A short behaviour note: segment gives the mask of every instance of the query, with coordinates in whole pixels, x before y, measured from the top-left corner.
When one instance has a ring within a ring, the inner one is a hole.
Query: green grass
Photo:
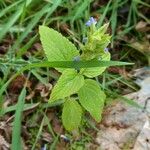
[[[27,75],[26,74],[30,73],[30,78],[36,78],[37,82],[42,83],[46,86],[46,83],[58,79],[59,75],[54,71],[48,68],[60,65],[60,61],[50,65],[45,62],[45,56],[42,50],[40,49],[32,53],[34,43],[39,43],[39,38],[38,31],[39,25],[46,25],[59,31],[70,39],[77,47],[82,42],[82,38],[85,37],[86,29],[85,23],[89,18],[91,16],[98,18],[97,26],[102,26],[105,22],[109,22],[110,31],[112,35],[112,43],[109,47],[114,48],[112,52],[113,60],[135,62],[137,60],[131,58],[131,54],[133,54],[133,50],[120,42],[125,35],[137,39],[135,35],[142,35],[135,30],[135,26],[139,21],[143,20],[148,23],[150,22],[149,18],[142,12],[144,8],[148,9],[150,6],[147,1],[135,0],[130,1],[128,0],[120,1],[122,0],[109,0],[103,4],[97,0],[69,0],[71,1],[63,0],[56,0],[58,1],[50,0],[45,1],[43,0],[18,0],[6,1],[0,0],[0,44],[7,48],[7,52],[0,58],[0,75],[0,102],[2,107],[4,101],[4,97],[9,94],[8,87],[12,80],[21,74]],[[18,150],[21,145],[21,132],[22,110],[28,110],[33,106],[38,105],[39,113],[43,115],[43,120],[39,123],[38,128],[35,132],[36,137],[33,141],[30,148],[33,149],[39,144],[38,141],[43,131],[43,127],[45,122],[47,127],[53,138],[51,149],[54,149],[59,142],[59,134],[57,134],[53,131],[53,127],[49,121],[45,109],[52,109],[51,105],[43,103],[40,98],[36,100],[33,98],[30,103],[25,101],[25,97],[28,92],[25,88],[23,88],[16,104],[9,106],[4,110],[3,108],[1,114],[2,118],[6,114],[13,113],[14,116],[12,138],[12,149]],[[106,90],[108,95],[112,95],[112,97],[118,97],[122,89],[118,91],[112,87],[119,85],[125,86],[132,91],[136,91],[137,89],[131,81],[127,79],[122,75],[119,74],[115,75],[108,72],[101,77],[97,78],[97,80],[100,84],[102,88]],[[84,147],[85,143],[90,142],[91,138],[86,138],[86,131],[79,131],[82,133],[84,132],[83,136],[86,140],[81,140],[80,142],[72,141],[71,148],[73,149],[77,147]],[[127,5],[128,7],[127,17],[123,19],[118,16],[120,15],[125,15],[120,13],[120,10],[125,8]],[[118,41],[120,46],[128,50],[122,51],[114,51],[118,45]],[[29,53],[29,56],[27,60],[24,59],[24,55]],[[126,101],[135,107],[137,105],[128,100]],[[96,126],[92,124],[94,132],[96,130]],[[119,57],[119,60],[115,58],[116,52]],[[30,116],[28,121],[33,121]],[[132,68],[128,66],[127,69],[131,70]],[[6,40],[10,42],[5,45]],[[61,103],[57,103],[53,105],[56,106]],[[33,62],[38,62],[38,64],[33,64]],[[75,67],[73,63],[71,67]],[[137,64],[134,64],[135,69]],[[49,148],[50,144],[47,145]],[[100,3],[96,6],[94,5]]]
[[[11,148],[12,150],[16,150],[19,149],[17,150],[24,148],[22,147],[21,134],[21,128],[22,114],[25,100],[26,92],[26,88],[24,87],[18,99],[18,102],[16,108],[15,117],[13,125],[12,134],[12,143]]]

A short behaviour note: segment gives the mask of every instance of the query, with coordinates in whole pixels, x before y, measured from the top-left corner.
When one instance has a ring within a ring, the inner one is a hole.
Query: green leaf
[[[91,68],[81,69],[82,72],[84,69],[84,75],[90,78],[91,78],[95,77],[103,73],[107,67],[95,67]],[[102,57],[102,61],[109,61],[110,59],[110,53],[109,52],[105,53]]]
[[[52,91],[50,99],[50,102],[52,102],[59,99],[62,99],[71,95],[71,94],[75,94],[84,84],[84,77],[82,75],[78,74],[76,70],[68,69],[64,71],[59,79],[57,83]]]
[[[86,78],[85,83],[80,89],[78,93],[79,99],[79,101],[84,108],[88,111],[89,111],[89,112],[94,119],[98,122],[101,120],[101,114],[103,110],[104,102],[104,101],[106,97],[103,91],[102,92],[97,82],[93,80],[89,79],[87,79]]]
[[[62,113],[62,121],[64,126],[66,130],[71,131],[78,128],[80,124],[82,115],[82,109],[80,105],[79,106],[78,102],[72,99],[68,99],[70,100],[66,100],[66,103],[65,101]]]
[[[63,36],[58,32],[52,29],[45,26],[40,26],[39,29],[40,37],[42,44],[43,48],[48,59],[48,61],[66,61],[73,60],[73,57],[78,56],[79,54],[78,50],[76,48],[68,39]],[[64,69],[58,69],[61,73]]]

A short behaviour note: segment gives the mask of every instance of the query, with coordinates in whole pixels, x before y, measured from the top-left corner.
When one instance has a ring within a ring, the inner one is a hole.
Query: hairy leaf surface
[[[107,67],[93,67],[91,68],[81,69],[84,70],[84,75],[90,78],[96,77],[97,76],[103,73]],[[110,53],[108,52],[104,54],[101,59],[103,61],[109,61],[110,59]]]
[[[79,91],[78,93],[79,97],[79,101],[84,108],[88,111],[89,111],[89,112],[94,119],[98,122],[101,120],[101,112],[102,114],[105,98],[106,97],[104,93],[100,88],[97,82],[95,81],[90,79],[86,79],[85,82],[85,83]]]
[[[57,83],[54,87],[51,94],[50,101],[50,102],[60,99],[62,99],[76,93],[83,85],[84,83],[84,77],[82,75],[78,74],[76,70],[68,69],[66,69],[62,74]]]
[[[78,103],[78,102],[72,99],[68,99],[70,100],[66,100],[66,103],[65,101],[62,113],[62,120],[63,124],[66,129],[66,130],[71,131],[79,127],[81,121],[82,111],[81,107]]]
[[[42,44],[43,48],[48,59],[48,61],[69,61],[73,60],[74,57],[79,55],[79,53],[77,49],[74,44],[69,41],[68,39],[63,36],[58,32],[51,28],[45,27],[47,26],[40,26],[39,29],[40,37]],[[61,69],[63,68],[59,69],[57,69],[61,72],[66,69]]]

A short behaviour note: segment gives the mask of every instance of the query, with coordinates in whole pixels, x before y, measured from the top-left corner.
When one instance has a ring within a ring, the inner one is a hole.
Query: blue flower
[[[106,53],[109,52],[109,48],[105,47],[107,48],[104,48],[104,52]]]
[[[73,61],[80,61],[80,59],[81,61],[80,56],[75,56],[73,59]]]
[[[41,150],[46,150],[47,149],[45,144],[44,147],[41,148]]]
[[[92,17],[90,17],[90,18],[86,23],[85,25],[87,26],[91,26],[93,23],[94,25],[98,22]]]

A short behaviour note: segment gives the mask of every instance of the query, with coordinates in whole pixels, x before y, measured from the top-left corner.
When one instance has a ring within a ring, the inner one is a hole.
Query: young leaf
[[[87,79],[86,78],[85,83],[80,89],[78,93],[79,99],[79,101],[84,108],[88,111],[89,111],[89,112],[94,119],[98,122],[101,120],[101,114],[103,109],[105,97],[106,97],[103,91],[102,92],[97,82],[93,80],[89,79]]]
[[[78,127],[80,124],[81,119],[82,115],[82,109],[80,105],[79,106],[78,102],[72,99],[68,99],[70,100],[66,100],[66,103],[65,101],[62,113],[62,121],[64,126],[66,130],[71,131],[77,128],[78,128]]]
[[[73,60],[74,57],[79,55],[79,53],[74,44],[71,43],[68,39],[63,36],[58,32],[52,29],[45,26],[40,26],[39,29],[40,37],[42,44],[43,48],[48,59],[48,61],[66,61]],[[58,69],[61,73],[64,69]]]
[[[96,77],[97,76],[101,74],[105,71],[106,67],[95,67],[91,68],[82,69],[80,70],[84,70],[84,75],[90,78]],[[101,59],[103,61],[109,61],[110,59],[110,53],[108,52],[104,54]]]
[[[82,75],[78,74],[76,70],[70,69],[66,69],[62,74],[57,83],[52,91],[50,99],[50,102],[60,99],[62,99],[66,97],[72,95],[70,94],[74,94],[83,86],[84,82],[84,77]]]

